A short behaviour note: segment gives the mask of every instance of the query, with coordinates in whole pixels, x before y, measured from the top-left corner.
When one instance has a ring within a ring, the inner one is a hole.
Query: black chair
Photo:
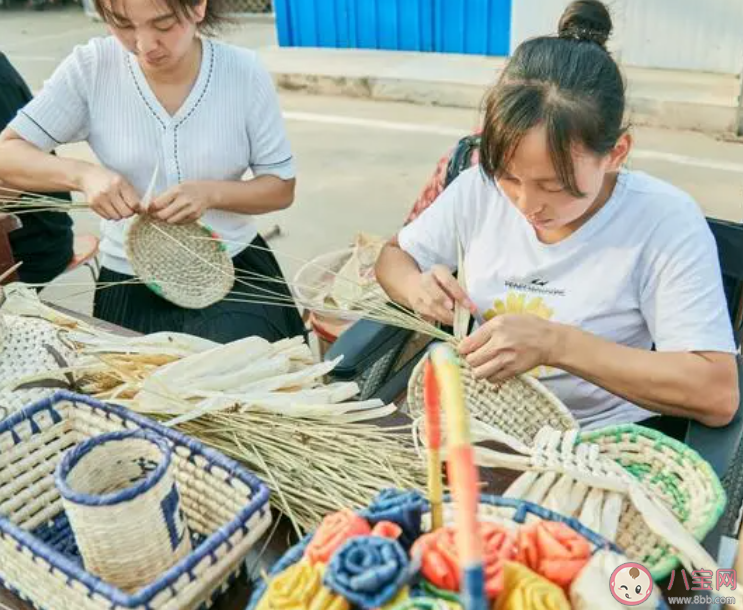
[[[362,399],[377,397],[387,402],[398,401],[405,393],[412,370],[425,353],[427,343],[411,331],[388,326],[375,322],[363,320],[358,322],[341,335],[325,356],[327,360],[343,354],[344,358],[333,373],[336,379],[346,381],[353,380],[360,384]],[[722,480],[728,496],[727,509],[714,531],[705,539],[705,547],[714,556],[718,556],[722,542],[737,541],[739,525],[738,518],[739,509],[743,504],[743,466],[743,414],[740,406],[732,422],[723,428],[710,428],[690,419],[684,441],[708,461]],[[716,240],[726,296],[735,334],[736,344],[739,348],[743,334],[743,225],[716,219],[708,219],[709,225]],[[479,144],[479,136],[469,136],[461,140],[450,160],[446,180],[446,186],[464,169],[470,166],[472,154]],[[738,354],[739,381],[743,397],[743,361]]]

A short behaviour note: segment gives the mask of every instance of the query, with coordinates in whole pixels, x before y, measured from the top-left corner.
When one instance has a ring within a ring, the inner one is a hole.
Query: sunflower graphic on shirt
[[[500,315],[511,314],[531,314],[546,320],[552,319],[554,311],[545,304],[542,297],[530,297],[527,294],[510,291],[506,296],[505,300],[497,299],[493,302],[493,307],[484,312],[483,316],[486,322]],[[551,372],[551,367],[540,366],[526,373],[538,378],[546,375]]]

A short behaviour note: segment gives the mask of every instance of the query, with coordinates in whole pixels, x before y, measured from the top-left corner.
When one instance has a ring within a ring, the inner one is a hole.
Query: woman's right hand
[[[120,175],[103,167],[92,164],[85,168],[81,176],[80,185],[92,210],[106,220],[119,220],[131,217],[138,211],[140,204],[139,196],[133,187]]]
[[[476,313],[476,307],[464,291],[448,268],[440,265],[436,265],[426,272],[421,273],[411,284],[407,297],[408,302],[415,312],[427,319],[437,321],[449,325],[454,324],[454,306],[456,302],[467,308],[472,314]]]

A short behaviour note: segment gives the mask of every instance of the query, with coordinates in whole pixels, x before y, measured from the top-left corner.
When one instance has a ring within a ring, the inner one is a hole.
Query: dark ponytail
[[[570,193],[577,197],[583,196],[576,182],[572,154],[574,144],[581,144],[594,153],[603,156],[612,150],[624,132],[625,86],[618,66],[605,47],[612,30],[612,21],[606,6],[598,0],[577,0],[568,7],[560,19],[557,36],[542,36],[522,43],[515,51],[496,86],[488,93],[485,103],[485,116],[481,148],[481,167],[488,176],[495,179],[506,169],[516,148],[525,134],[534,127],[542,124],[546,129],[553,163],[559,178]]]

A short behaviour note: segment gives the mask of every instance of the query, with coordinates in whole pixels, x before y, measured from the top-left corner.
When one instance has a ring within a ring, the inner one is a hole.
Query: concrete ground
[[[281,225],[282,236],[272,242],[288,276],[292,275],[303,261],[324,252],[345,247],[359,230],[386,236],[393,234],[403,220],[439,157],[478,122],[476,110],[337,97],[318,96],[282,91],[281,96],[289,134],[298,164],[298,190],[296,204],[287,211],[258,219],[260,227],[267,230],[275,224]],[[708,215],[743,222],[743,145],[701,133],[636,127],[632,167],[650,172],[691,192]],[[87,19],[79,10],[67,9],[40,13],[0,10],[0,51],[5,52],[34,88],[38,89],[73,46],[105,31],[102,26]],[[90,312],[93,282],[83,269],[56,280],[43,296],[84,312]],[[225,37],[253,47],[265,47],[276,43],[272,25],[246,22]],[[91,213],[76,214],[76,231],[97,233],[97,221]],[[63,147],[61,154],[93,158],[86,145],[77,144]]]

